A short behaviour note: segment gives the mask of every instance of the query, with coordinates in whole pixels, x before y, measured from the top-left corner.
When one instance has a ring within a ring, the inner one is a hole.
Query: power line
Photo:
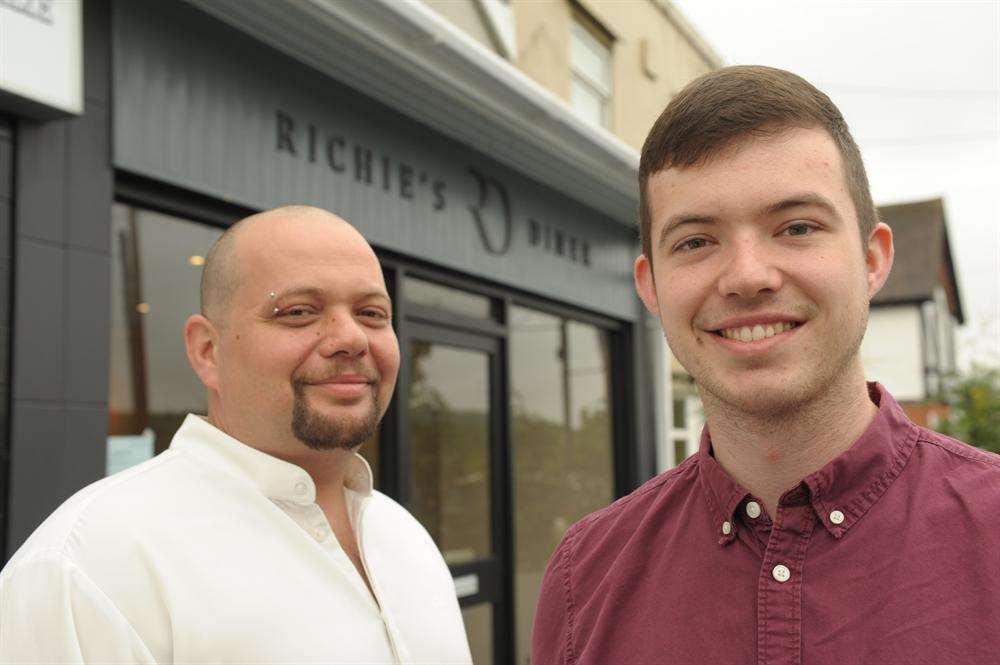
[[[976,134],[948,134],[924,136],[904,137],[892,139],[859,139],[858,143],[863,146],[873,146],[920,145],[928,144],[973,142],[994,140],[1000,140],[1000,133],[978,133]]]
[[[1000,98],[1000,90],[984,89],[941,89],[919,88],[902,88],[887,86],[873,86],[842,84],[822,84],[821,88],[841,91],[849,93],[870,94],[876,94],[886,96],[911,97],[993,97]]]

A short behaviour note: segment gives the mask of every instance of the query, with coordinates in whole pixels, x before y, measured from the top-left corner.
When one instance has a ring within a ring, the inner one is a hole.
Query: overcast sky
[[[676,3],[728,64],[764,64],[788,69],[803,76],[828,93],[843,112],[864,155],[877,205],[943,196],[966,319],[958,334],[960,367],[978,359],[1000,366],[1000,2],[995,0],[967,1],[740,2],[717,0],[681,0]]]

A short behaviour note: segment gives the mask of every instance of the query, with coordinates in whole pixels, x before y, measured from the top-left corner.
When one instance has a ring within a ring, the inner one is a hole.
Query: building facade
[[[354,223],[375,246],[393,296],[403,364],[394,400],[377,436],[361,449],[375,471],[377,487],[409,508],[435,538],[452,570],[477,663],[527,662],[533,606],[547,557],[570,523],[631,490],[661,467],[656,386],[664,372],[648,358],[663,342],[632,291],[631,266],[638,247],[635,231],[637,143],[673,89],[712,65],[664,2],[632,3],[637,17],[619,13],[614,2],[352,2],[248,0],[97,0],[37,4],[0,0],[0,35],[16,32],[41,60],[54,41],[66,45],[63,89],[53,96],[0,78],[0,286],[5,340],[0,523],[5,561],[48,513],[84,485],[163,451],[186,412],[205,412],[204,391],[187,365],[181,334],[184,319],[198,309],[198,284],[206,250],[227,225],[255,211],[289,203],[313,204],[335,211]],[[459,26],[468,8],[480,28]],[[29,69],[26,80],[57,80]]]
[[[948,409],[941,401],[946,380],[957,372],[955,330],[965,320],[948,234],[944,200],[936,199],[881,206],[878,215],[892,228],[896,253],[893,269],[883,289],[873,298],[868,326],[861,350],[863,363],[870,378],[882,382],[899,401],[910,418],[919,424],[934,428]]]

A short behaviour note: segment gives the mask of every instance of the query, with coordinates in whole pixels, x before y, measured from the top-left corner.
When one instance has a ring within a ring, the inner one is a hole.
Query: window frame
[[[614,75],[614,55],[615,37],[598,20],[578,4],[572,2],[571,22],[568,42],[569,46],[570,106],[578,116],[592,122],[573,103],[572,95],[573,83],[579,84],[593,93],[601,99],[601,118],[598,125],[606,129],[611,129],[613,121]],[[578,43],[600,59],[605,70],[607,81],[597,80],[575,62],[573,56],[575,43]]]

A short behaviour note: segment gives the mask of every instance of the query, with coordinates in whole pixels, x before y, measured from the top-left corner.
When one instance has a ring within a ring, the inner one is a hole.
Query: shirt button
[[[329,534],[329,530],[325,527],[319,527],[314,530],[314,533],[316,540],[322,542],[327,538]]]
[[[722,533],[727,536],[732,533],[732,524],[728,521],[724,521],[722,525]]]
[[[761,508],[759,504],[755,501],[750,501],[746,506],[746,513],[751,519],[755,519],[760,516],[761,512]]]
[[[777,581],[783,583],[789,580],[791,575],[789,568],[782,564],[778,564],[773,568],[772,573],[773,578]]]
[[[845,520],[845,516],[840,510],[835,510],[830,513],[829,518],[832,523],[838,525],[842,524]]]
[[[295,484],[294,489],[295,493],[301,496],[306,494],[308,490],[308,486],[305,482],[301,481]]]

